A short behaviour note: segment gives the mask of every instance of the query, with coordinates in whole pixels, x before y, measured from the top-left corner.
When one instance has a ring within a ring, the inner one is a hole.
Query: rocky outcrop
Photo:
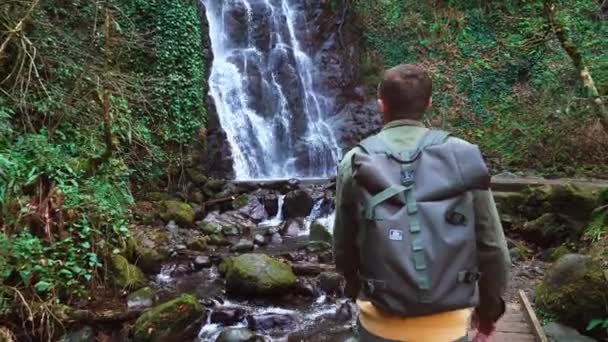
[[[283,214],[285,218],[293,218],[304,217],[308,216],[314,204],[313,199],[309,193],[304,190],[299,189],[288,193],[285,197],[283,208]]]
[[[325,227],[322,223],[321,223],[317,221],[313,222],[310,228],[309,241],[324,241],[322,242],[332,243],[333,239],[332,235],[331,234]]]
[[[536,303],[542,309],[555,315],[559,321],[580,329],[584,329],[590,320],[600,317],[606,317],[608,313],[605,303],[599,298],[608,298],[608,282],[605,277],[601,262],[591,257],[575,254],[568,254],[559,259],[546,275],[536,292]]]
[[[160,215],[162,219],[166,222],[175,221],[179,225],[183,227],[189,227],[193,225],[195,218],[195,214],[193,209],[191,205],[187,203],[176,201],[165,201],[161,203],[161,208]]]
[[[183,340],[196,331],[203,315],[203,309],[194,296],[184,294],[175,299],[155,307],[147,311],[135,321],[134,330],[134,340],[137,342],[155,342]]]
[[[296,284],[296,278],[290,266],[278,260],[262,254],[246,254],[226,260],[220,267],[225,275],[227,291],[235,294],[248,295],[271,295],[284,293]]]

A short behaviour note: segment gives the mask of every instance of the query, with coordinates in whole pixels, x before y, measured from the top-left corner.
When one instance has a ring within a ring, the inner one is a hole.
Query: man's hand
[[[476,337],[474,341],[484,341],[483,336],[479,336],[479,334],[485,335],[486,338],[490,336],[494,332],[495,328],[495,322],[485,320],[480,318],[478,311],[475,309],[472,316],[471,323],[471,327],[478,331],[478,337]]]

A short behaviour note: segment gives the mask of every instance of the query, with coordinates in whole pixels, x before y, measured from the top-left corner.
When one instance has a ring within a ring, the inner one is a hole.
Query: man
[[[364,164],[356,156],[366,154],[365,148],[361,145],[348,152],[340,164],[338,172],[336,203],[336,217],[334,231],[334,252],[337,269],[346,279],[346,294],[357,301],[359,309],[359,330],[361,342],[376,341],[439,342],[466,341],[466,333],[471,311],[471,306],[475,306],[471,323],[481,336],[489,336],[493,332],[496,321],[504,314],[505,306],[502,296],[506,286],[510,261],[504,235],[493,198],[489,190],[489,174],[486,189],[472,190],[456,197],[465,200],[469,197],[474,217],[471,227],[470,244],[474,258],[479,277],[473,278],[470,284],[475,292],[470,302],[474,305],[460,305],[442,312],[434,312],[430,308],[435,304],[432,300],[392,305],[391,300],[399,296],[395,292],[387,294],[388,300],[371,300],[361,293],[377,290],[381,286],[375,286],[373,282],[362,282],[361,272],[364,264],[369,267],[395,267],[383,265],[381,260],[362,260],[362,256],[373,255],[387,251],[373,251],[361,254],[366,237],[361,231],[368,228],[370,216],[364,218],[360,188],[356,176],[358,165]],[[425,69],[416,65],[400,65],[385,72],[384,78],[379,87],[378,107],[384,118],[385,126],[376,137],[392,154],[414,149],[429,132],[420,121],[432,102],[432,82]],[[403,242],[414,237],[406,228],[402,230],[390,229],[390,233],[382,243]],[[446,138],[445,143],[454,147],[475,146],[456,138]],[[452,263],[447,261],[446,265],[425,265],[419,269],[445,269],[448,274]],[[423,315],[404,315],[394,312],[406,312],[409,306],[413,312],[433,312]],[[411,187],[397,185],[398,191],[408,191]],[[435,261],[434,256],[426,251],[427,260]],[[400,259],[414,260],[415,256],[406,255]],[[391,306],[404,309],[388,312]],[[400,289],[400,284],[391,284],[394,289]],[[387,286],[385,282],[379,281],[376,285]],[[407,210],[410,216],[418,210]],[[440,146],[436,153],[443,153]],[[382,221],[377,221],[378,226],[382,226]],[[370,168],[378,163],[372,162]],[[364,286],[369,283],[370,289]]]

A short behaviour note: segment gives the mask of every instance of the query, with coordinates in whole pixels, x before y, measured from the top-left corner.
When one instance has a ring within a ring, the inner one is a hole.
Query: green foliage
[[[592,242],[596,242],[600,240],[604,234],[608,232],[608,209],[605,209],[597,213],[596,213],[587,227],[584,234],[586,239],[590,240]]]
[[[5,30],[14,28],[25,17],[27,25],[6,44],[0,59],[0,239],[0,316],[7,313],[2,310],[13,296],[2,291],[2,286],[37,295],[41,299],[57,299],[64,302],[84,294],[99,276],[100,267],[109,252],[123,244],[128,235],[129,205],[133,203],[131,190],[164,182],[168,172],[182,164],[197,130],[204,124],[206,115],[203,102],[205,67],[202,55],[202,41],[196,1],[142,0],[114,0],[95,2],[85,0],[40,2],[26,0],[0,4],[1,44],[5,41]],[[110,146],[113,153],[97,167],[95,162],[106,154]],[[106,141],[106,126],[111,130],[111,141]]]
[[[608,318],[603,318],[605,319],[594,319],[590,321],[586,329],[588,331],[592,331],[601,329],[605,331],[608,335]]]
[[[575,174],[606,175],[608,160],[608,137],[594,126],[594,116],[575,69],[552,33],[547,31],[541,1],[492,1],[488,2],[457,0],[438,2],[406,2],[395,0],[370,1],[353,0],[352,5],[355,15],[354,25],[362,25],[364,34],[362,38],[364,75],[371,89],[379,81],[372,76],[379,70],[370,66],[385,68],[402,63],[423,63],[431,72],[434,79],[434,109],[427,116],[446,119],[449,129],[481,146],[488,156],[489,161],[503,169],[532,169],[548,175],[571,175]],[[608,27],[600,17],[599,2],[591,0],[572,1],[556,1],[559,19],[565,24],[580,49],[601,94],[605,95],[608,89]]]

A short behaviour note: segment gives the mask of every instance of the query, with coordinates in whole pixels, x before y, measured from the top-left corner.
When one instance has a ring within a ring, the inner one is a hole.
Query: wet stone
[[[294,329],[296,326],[296,321],[294,317],[290,315],[273,313],[265,313],[263,314],[255,315],[251,315],[247,316],[247,320],[248,324],[253,330],[260,331],[267,331],[271,330],[275,332],[282,331],[282,332]]]
[[[222,229],[222,233],[226,236],[237,236],[240,234],[238,228],[234,227],[225,227]]]
[[[266,241],[263,235],[259,234],[256,234],[253,241],[255,245],[262,246],[266,245]]]
[[[328,294],[337,294],[341,292],[343,281],[343,277],[337,273],[333,272],[325,272],[320,274],[318,278],[319,280],[319,285],[322,290]]]
[[[239,242],[230,248],[230,251],[240,253],[248,252],[253,251],[254,247],[254,243],[252,241],[245,239],[240,239]]]
[[[210,318],[211,323],[221,324],[226,326],[233,325],[243,320],[245,314],[245,310],[238,308],[218,308],[211,313]]]
[[[228,328],[223,330],[220,334],[216,340],[216,342],[264,342],[263,338],[254,334],[252,331],[247,328]]]
[[[283,243],[283,240],[280,234],[278,233],[274,233],[271,238],[270,243],[273,245],[279,245]]]
[[[194,264],[197,269],[208,268],[212,266],[212,262],[210,258],[207,256],[197,256],[194,261]]]

